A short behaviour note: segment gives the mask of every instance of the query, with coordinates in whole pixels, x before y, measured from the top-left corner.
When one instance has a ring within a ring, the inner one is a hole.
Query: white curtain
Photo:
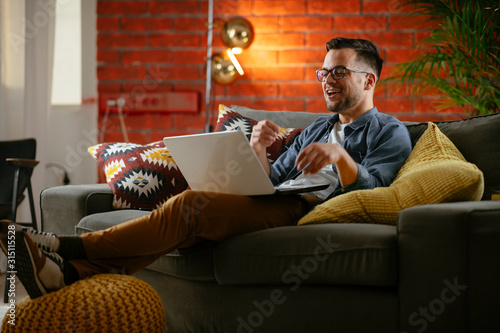
[[[39,208],[39,194],[44,187],[47,141],[48,135],[47,131],[51,107],[50,95],[51,96],[55,17],[55,0],[0,0],[0,75],[1,79],[0,94],[0,140],[9,140],[32,137],[37,140],[37,158],[41,163],[36,167],[32,178],[32,182],[38,223],[40,223]],[[29,207],[26,199],[18,212],[18,220],[30,221]]]

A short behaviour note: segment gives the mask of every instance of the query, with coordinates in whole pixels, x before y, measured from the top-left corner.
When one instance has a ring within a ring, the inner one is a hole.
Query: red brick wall
[[[256,38],[249,49],[237,56],[246,74],[230,85],[224,86],[214,83],[211,124],[215,123],[218,103],[243,105],[257,109],[326,112],[320,84],[316,80],[314,71],[322,65],[327,41],[336,36],[356,37],[370,39],[380,46],[385,63],[382,77],[386,76],[394,65],[408,59],[415,51],[418,41],[429,33],[429,28],[415,28],[414,20],[396,11],[397,0],[214,0],[214,20],[219,24],[235,16],[243,16],[253,23]],[[126,1],[98,0],[98,66],[99,94],[129,94],[133,91],[151,92],[195,90],[200,93],[200,112],[196,114],[162,113],[133,113],[125,109],[125,120],[130,142],[144,143],[162,139],[166,135],[188,134],[204,131],[205,117],[205,86],[208,8],[208,0]],[[463,118],[464,114],[452,110],[437,112],[432,102],[437,97],[431,94],[417,98],[408,96],[404,90],[398,92],[386,87],[377,87],[375,105],[383,112],[391,114],[402,120],[426,121],[444,119]],[[105,141],[123,140],[116,116],[112,116],[105,130]],[[220,28],[214,28],[214,54],[224,49],[220,36]]]

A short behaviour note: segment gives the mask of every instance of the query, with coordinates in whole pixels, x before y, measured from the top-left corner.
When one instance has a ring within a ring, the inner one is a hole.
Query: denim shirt
[[[404,164],[412,149],[411,139],[407,127],[394,117],[378,112],[377,108],[373,108],[345,127],[344,131],[345,137],[342,146],[349,154],[357,164],[358,168],[357,180],[352,184],[342,187],[339,180],[334,191],[328,198],[351,191],[361,189],[372,189],[378,187],[389,186],[395,178],[398,171]],[[303,131],[285,153],[280,156],[271,167],[270,178],[273,184],[277,185],[287,180],[296,178],[299,174],[295,164],[295,160],[302,149],[315,142],[326,143],[335,123],[339,120],[339,114],[328,117],[320,117]],[[333,171],[337,173],[336,166],[332,164]]]

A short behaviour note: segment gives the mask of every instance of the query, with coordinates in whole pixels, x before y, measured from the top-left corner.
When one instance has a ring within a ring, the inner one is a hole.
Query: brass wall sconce
[[[235,54],[240,54],[242,50],[248,48],[254,40],[254,31],[250,22],[241,17],[236,17],[226,22],[223,26],[221,32],[221,36],[224,43],[228,48],[225,53],[220,53],[212,56],[212,75],[216,82],[220,84],[228,84],[232,82],[237,78],[237,74],[243,75],[244,71],[236,58]]]
[[[221,32],[221,36],[224,44],[230,48],[236,48],[245,49],[249,47],[253,41],[254,37],[254,31],[252,26],[250,22],[245,19],[241,17],[231,19],[224,24]]]
[[[233,82],[237,77],[238,72],[234,64],[229,57],[224,53],[221,53],[213,55],[212,60],[212,74],[215,81],[220,84],[228,84]]]

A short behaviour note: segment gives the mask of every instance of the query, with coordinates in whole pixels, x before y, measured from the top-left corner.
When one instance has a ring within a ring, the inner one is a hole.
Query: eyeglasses
[[[365,71],[352,68],[343,66],[337,66],[330,70],[324,69],[320,69],[316,71],[317,77],[317,78],[320,82],[324,82],[327,78],[330,72],[332,76],[335,80],[339,80],[343,79],[346,73],[346,69],[350,70],[350,71],[362,73],[371,74],[371,73]]]

